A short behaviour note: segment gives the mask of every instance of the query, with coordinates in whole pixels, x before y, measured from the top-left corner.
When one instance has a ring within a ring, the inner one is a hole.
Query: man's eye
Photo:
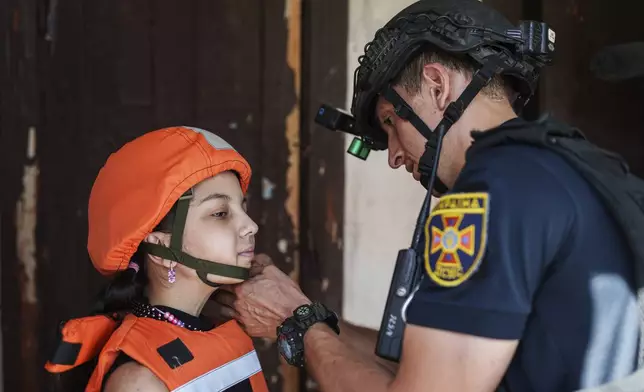
[[[393,126],[393,122],[391,118],[392,117],[387,117],[383,119],[383,123],[388,126]]]

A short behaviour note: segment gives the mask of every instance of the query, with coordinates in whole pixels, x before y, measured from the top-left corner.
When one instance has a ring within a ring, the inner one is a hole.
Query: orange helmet
[[[203,180],[229,170],[238,173],[243,194],[247,191],[251,176],[251,166],[231,145],[217,135],[198,128],[181,126],[161,129],[147,133],[126,144],[110,156],[98,175],[90,193],[88,217],[89,222],[88,239],[88,249],[93,265],[102,275],[110,275],[126,268],[132,256],[141,245],[147,252],[178,262],[196,270],[202,281],[211,285],[205,277],[209,273],[242,279],[248,278],[248,269],[195,258],[182,251],[183,230],[193,187]],[[176,202],[177,205],[170,246],[142,243],[143,239],[158,225]]]

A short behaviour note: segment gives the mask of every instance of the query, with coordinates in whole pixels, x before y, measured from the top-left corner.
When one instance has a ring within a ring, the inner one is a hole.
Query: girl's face
[[[193,188],[194,195],[188,212],[184,231],[183,244],[183,251],[193,257],[224,264],[235,265],[248,268],[254,255],[255,235],[258,230],[257,224],[247,215],[246,202],[236,175],[231,172],[224,172],[214,177],[204,180]],[[209,273],[208,280],[214,282],[228,284],[240,282],[236,279],[226,278]],[[195,271],[182,268],[186,273],[197,276]]]

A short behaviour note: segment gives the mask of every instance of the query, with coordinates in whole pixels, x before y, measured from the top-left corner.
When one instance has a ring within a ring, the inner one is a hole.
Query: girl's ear
[[[168,247],[170,243],[170,237],[172,236],[168,233],[154,232],[148,235],[143,241],[148,243],[160,245]],[[162,257],[151,254],[148,254],[149,260],[155,264],[168,268],[172,265],[173,267],[176,266],[176,262],[164,259]]]

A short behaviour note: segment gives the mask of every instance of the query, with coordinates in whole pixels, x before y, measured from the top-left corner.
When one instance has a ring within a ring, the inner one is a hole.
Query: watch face
[[[291,358],[292,354],[291,347],[288,341],[288,338],[283,335],[281,335],[278,339],[278,343],[280,351],[285,357],[287,360]]]
[[[310,315],[311,314],[311,310],[309,306],[304,305],[299,307],[295,310],[296,315],[300,317],[306,317]]]

